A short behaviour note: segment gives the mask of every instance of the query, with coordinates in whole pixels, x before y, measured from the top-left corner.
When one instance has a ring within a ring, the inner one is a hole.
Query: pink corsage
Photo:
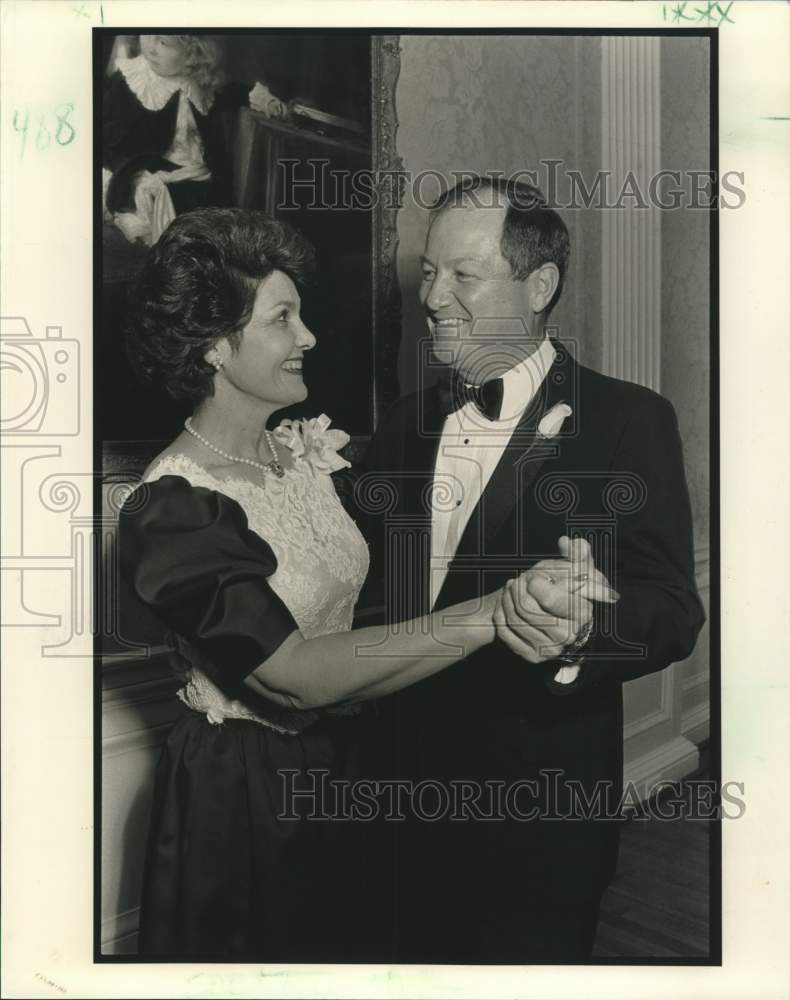
[[[273,432],[274,437],[278,443],[289,449],[297,463],[301,461],[307,462],[316,472],[330,474],[344,468],[349,468],[351,464],[338,454],[338,450],[348,444],[350,436],[340,429],[330,429],[331,419],[323,414],[317,418],[297,420],[284,420]]]

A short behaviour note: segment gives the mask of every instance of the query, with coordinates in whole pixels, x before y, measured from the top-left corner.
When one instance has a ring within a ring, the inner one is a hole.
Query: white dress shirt
[[[455,554],[468,522],[525,411],[538,392],[557,353],[547,336],[537,350],[503,375],[503,394],[500,418],[495,421],[488,420],[471,401],[449,415],[445,421],[437,453],[432,490],[432,527],[430,595],[433,608],[446,578],[449,564]],[[560,668],[555,679],[564,683],[574,680],[579,668]]]

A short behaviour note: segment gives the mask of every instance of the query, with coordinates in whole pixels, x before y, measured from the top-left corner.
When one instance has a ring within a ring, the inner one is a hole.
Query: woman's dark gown
[[[241,681],[298,627],[306,639],[351,628],[354,605],[369,564],[366,544],[337,499],[331,477],[302,459],[280,479],[263,471],[261,485],[243,479],[219,480],[185,456],[168,456],[157,463],[123,508],[119,525],[122,567],[135,592],[177,635],[186,682],[179,695],[193,711],[171,731],[158,766],[141,906],[140,953],[152,957],[301,962],[356,960],[365,921],[360,893],[363,825],[306,816],[312,811],[332,812],[331,780],[357,778],[364,747],[365,717],[348,710],[304,711],[285,709],[250,692]],[[288,798],[289,785],[319,793]],[[320,804],[321,785],[329,791]]]

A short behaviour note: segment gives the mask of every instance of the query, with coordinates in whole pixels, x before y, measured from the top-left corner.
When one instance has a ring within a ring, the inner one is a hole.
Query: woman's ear
[[[223,342],[219,342],[207,351],[204,356],[204,360],[215,368],[218,373],[224,365]]]
[[[531,310],[537,314],[542,313],[550,304],[559,285],[560,277],[558,267],[553,263],[546,263],[532,272],[529,276],[530,288],[529,297]]]

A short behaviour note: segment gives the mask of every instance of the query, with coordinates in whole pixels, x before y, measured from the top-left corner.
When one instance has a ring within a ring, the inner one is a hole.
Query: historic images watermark
[[[562,769],[541,769],[535,778],[512,779],[440,780],[378,779],[330,780],[328,769],[279,769],[282,803],[279,820],[405,822],[408,818],[423,822],[586,821],[619,822],[630,819],[654,819],[668,822],[680,819],[700,820],[739,819],[746,813],[745,783],[729,781],[720,785],[708,779],[663,780],[640,792],[633,782],[627,782],[621,792],[613,781],[599,781],[590,789],[576,779],[565,778]]]
[[[0,429],[4,446],[10,437],[37,435],[41,437],[76,436],[79,432],[79,341],[63,337],[62,326],[48,326],[43,337],[35,337],[25,317],[18,316],[0,318],[0,355],[2,359],[3,381],[2,409],[0,413]]]
[[[530,408],[542,413],[543,393],[553,391],[562,400],[566,415],[560,424],[529,421],[529,414],[514,413],[510,424],[505,412],[495,426],[483,416],[470,415],[468,436],[457,458],[468,465],[466,480],[471,483],[485,481],[480,455],[486,449],[521,448],[519,460],[509,469],[510,483],[499,487],[514,499],[513,521],[520,527],[509,551],[499,540],[495,551],[488,551],[483,532],[477,532],[462,551],[443,559],[431,555],[430,573],[444,575],[451,568],[477,577],[477,592],[484,594],[546,559],[557,560],[560,535],[587,540],[595,556],[595,564],[615,591],[619,591],[617,554],[623,518],[634,517],[648,501],[648,483],[632,470],[611,468],[552,471],[552,462],[564,445],[578,437],[581,409],[575,366],[567,363],[581,348],[571,337],[560,340],[558,327],[545,330],[554,341],[556,365],[536,388]],[[431,583],[420,568],[430,553],[434,513],[447,513],[464,500],[464,483],[450,473],[421,472],[406,467],[364,472],[354,480],[354,505],[364,518],[376,523],[384,554],[382,598],[389,627],[384,639],[358,642],[354,655],[365,657],[401,656],[399,639],[419,628],[434,640],[434,650],[423,655],[445,657],[459,650],[439,638],[435,625],[448,611],[426,617],[421,610],[431,604],[423,590]],[[463,337],[467,363],[478,364],[479,381],[485,382],[491,368],[505,371],[524,357],[524,345],[532,340],[522,317],[474,317],[459,338]],[[616,605],[596,605],[593,638],[606,641],[599,651],[592,643],[586,659],[645,660],[649,651],[619,635]],[[535,551],[526,537],[526,506],[533,502],[557,523],[557,543],[552,551]],[[420,391],[444,367],[430,335],[420,340]],[[417,432],[422,439],[441,434],[421,410]],[[468,628],[475,628],[476,609],[464,620]],[[557,626],[560,620],[547,614],[544,625]],[[452,338],[444,334],[445,350]],[[464,447],[473,444],[470,454]]]
[[[662,169],[645,178],[632,169],[616,176],[612,171],[596,171],[591,177],[557,159],[540,160],[538,169],[523,169],[510,174],[497,170],[486,171],[485,177],[514,185],[514,198],[519,207],[528,208],[537,204],[557,210],[684,210],[739,209],[746,203],[745,172],[730,170],[719,175],[711,170]],[[300,160],[285,158],[279,161],[280,176],[278,188],[282,193],[276,208],[281,211],[309,209],[314,211],[349,210],[369,211],[375,207],[397,209],[403,207],[407,192],[418,207],[430,210],[443,192],[452,188],[476,207],[495,207],[498,203],[496,190],[487,186],[471,191],[477,175],[467,170],[442,171],[427,169],[413,173],[407,170],[333,170],[328,159],[316,158]]]
[[[61,470],[63,452],[79,436],[81,407],[80,388],[80,343],[64,335],[62,326],[50,325],[35,333],[24,316],[7,316],[0,318],[0,372],[2,379],[0,414],[0,446],[4,483],[3,553],[0,562],[3,590],[2,628],[50,629],[60,634],[41,647],[44,656],[85,655],[79,640],[91,628],[86,600],[91,564],[90,555],[92,478]],[[51,538],[62,538],[64,532],[47,528],[67,517],[66,544],[56,549]],[[66,588],[52,585],[66,573]],[[40,591],[46,594],[40,607]]]
[[[3,589],[2,628],[45,629],[41,652],[44,657],[84,657],[92,654],[90,638],[100,635],[113,642],[113,656],[148,656],[149,646],[123,637],[119,617],[120,582],[115,531],[119,512],[135,486],[127,481],[105,482],[102,471],[72,471],[74,466],[63,467],[64,450],[79,437],[82,406],[79,340],[64,336],[62,327],[51,325],[37,336],[24,316],[11,316],[0,319],[0,367],[2,374],[0,421],[0,449],[6,486],[3,551],[0,561]],[[103,485],[103,504],[94,512],[94,501],[98,485]],[[145,502],[145,496],[139,493],[133,502]]]

